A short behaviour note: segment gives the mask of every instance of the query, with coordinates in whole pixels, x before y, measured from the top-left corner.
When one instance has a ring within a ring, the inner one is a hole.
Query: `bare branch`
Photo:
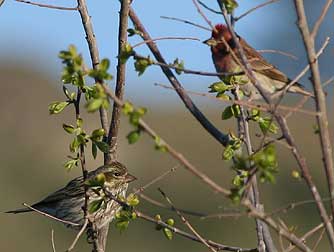
[[[134,48],[144,44],[148,44],[146,43],[162,40],[191,40],[200,41],[200,39],[192,37],[162,37],[158,38],[154,38],[150,40],[146,40],[136,44],[131,47]]]
[[[80,226],[80,224],[76,223],[74,223],[70,221],[63,220],[48,214],[37,209],[25,203],[23,203],[23,205],[31,210],[40,214],[47,217],[60,222],[68,225],[76,226]]]
[[[84,223],[82,227],[78,233],[74,240],[70,246],[66,251],[69,252],[73,250],[79,239],[84,232],[89,222],[87,218],[86,218]]]
[[[158,188],[160,189],[158,189],[163,196],[170,205],[173,210],[175,211],[182,221],[190,230],[200,241],[202,243],[213,252],[217,252],[217,250],[215,249],[210,245],[208,243],[195,229],[190,223],[181,213],[181,212],[176,209],[172,202],[162,190],[162,189]]]
[[[211,29],[201,25],[195,23],[184,19],[174,17],[160,16],[160,18],[165,19],[177,21],[185,23],[199,28],[202,29],[206,30],[211,32]]]
[[[169,68],[165,67],[161,67],[162,70],[175,89],[178,94],[185,105],[188,109],[193,115],[210,134],[218,141],[225,146],[229,140],[228,134],[224,134],[213,125],[196,106],[188,95],[185,93],[183,88]],[[132,8],[130,7],[129,15],[136,28],[141,31],[144,40],[150,40],[151,38],[145,28],[142,24]],[[161,63],[167,64],[156,45],[152,42],[147,44],[151,51],[154,55],[158,62],[163,62]]]
[[[45,8],[61,10],[66,10],[73,11],[78,10],[78,7],[65,7],[50,5],[45,4],[37,3],[31,1],[21,0],[16,0],[14,1],[19,2],[32,5]]]
[[[270,0],[266,2],[258,5],[254,7],[242,14],[238,17],[234,17],[234,20],[237,21],[248,15],[253,12],[263,7],[276,2],[280,0]]]

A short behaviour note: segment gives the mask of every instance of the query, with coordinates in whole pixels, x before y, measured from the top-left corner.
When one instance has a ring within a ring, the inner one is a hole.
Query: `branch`
[[[94,69],[97,69],[99,62],[99,53],[95,36],[89,13],[87,7],[86,0],[77,0],[78,5],[78,9],[85,32],[90,54],[92,65]],[[89,223],[89,228],[97,235],[93,237],[93,252],[104,252],[106,245],[106,238],[108,233],[108,229],[109,225],[106,225],[99,230],[95,230],[94,225],[90,225],[92,223]],[[108,122],[107,113],[105,109],[101,107],[99,111],[100,113],[100,119],[102,127],[105,132],[105,136],[109,135],[108,134]],[[104,160],[105,165],[109,160],[109,156],[105,155]],[[95,78],[95,83],[101,83],[101,79]],[[87,196],[85,201],[87,205]]]
[[[71,11],[78,10],[78,7],[65,7],[50,5],[37,3],[29,1],[21,0],[16,0],[14,1],[19,2],[32,5],[45,8],[54,9],[63,10],[67,10]]]
[[[107,139],[107,142],[110,147],[110,154],[104,155],[107,160],[106,162],[110,162],[110,156],[112,155],[114,160],[116,159],[117,139],[120,123],[121,108],[118,104],[114,102],[113,106],[112,117],[110,125],[109,132]],[[120,55],[123,47],[127,42],[128,17],[129,10],[130,6],[130,2],[131,1],[127,0],[120,1],[121,5],[120,10],[120,16],[118,44],[118,55]],[[116,95],[119,99],[123,99],[124,92],[125,88],[126,70],[126,63],[122,63],[121,59],[122,58],[118,57],[117,73],[116,82],[116,87],[115,91]]]
[[[135,211],[137,216],[138,217],[145,220],[169,229],[173,232],[179,235],[194,241],[201,242],[198,237],[183,231],[175,227],[169,225],[162,221],[160,221],[145,214],[141,212],[137,211]],[[257,248],[244,248],[229,246],[214,242],[214,241],[209,240],[205,240],[209,245],[219,250],[231,251],[238,252],[257,252]]]
[[[170,205],[172,209],[173,210],[175,211],[182,221],[190,230],[200,241],[202,243],[213,252],[217,252],[217,250],[215,249],[210,245],[208,243],[195,229],[186,218],[182,215],[180,211],[178,211],[177,207],[176,209],[172,202],[162,190],[162,189],[158,188],[159,191]]]
[[[223,133],[214,126],[204,115],[196,106],[191,99],[186,93],[181,85],[175,76],[168,67],[160,67],[172,85],[187,108],[200,123],[218,142],[224,145],[228,144],[229,139],[228,135]],[[136,28],[140,31],[144,40],[151,40],[150,36],[137,16],[133,9],[130,7],[129,15]],[[166,62],[160,52],[157,46],[152,42],[147,44],[149,48],[154,55],[157,61],[166,64]]]
[[[327,0],[323,13],[319,18],[316,24],[312,34],[309,30],[303,2],[302,0],[294,0],[296,11],[298,18],[298,26],[303,39],[304,45],[307,51],[307,55],[311,70],[312,82],[315,94],[316,108],[320,114],[317,118],[317,122],[319,129],[319,133],[323,158],[322,159],[324,164],[329,192],[331,198],[334,198],[334,169],[332,147],[331,142],[331,138],[328,127],[329,122],[328,121],[325,95],[321,84],[321,80],[318,62],[316,59],[315,43],[314,38],[318,28],[323,19],[332,0]],[[327,235],[331,244],[331,248],[334,249],[334,231],[331,223],[327,223],[328,219],[324,220],[326,226]],[[332,200],[331,204],[332,216],[334,213],[334,200]]]

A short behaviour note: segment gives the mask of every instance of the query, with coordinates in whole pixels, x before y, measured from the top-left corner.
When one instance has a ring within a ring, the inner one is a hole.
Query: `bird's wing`
[[[246,56],[249,62],[252,67],[252,70],[261,74],[263,74],[275,80],[287,83],[289,80],[285,74],[280,71],[274,66],[265,60],[260,53],[259,53],[253,48],[249,45],[248,45],[246,41],[242,39],[240,39],[240,43],[244,50]]]
[[[81,176],[70,181],[66,186],[51,194],[41,201],[34,205],[37,205],[42,202],[44,203],[42,204],[49,203],[50,203],[61,200],[65,198],[69,198],[76,197],[85,193],[84,192],[83,180]]]

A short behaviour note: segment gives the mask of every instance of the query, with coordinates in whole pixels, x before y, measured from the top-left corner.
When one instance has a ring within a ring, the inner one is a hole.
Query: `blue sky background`
[[[88,50],[79,14],[75,11],[64,11],[41,8],[11,0],[7,0],[0,9],[0,30],[2,35],[0,41],[0,63],[10,64],[10,62],[34,68],[38,72],[46,72],[54,78],[59,79],[61,68],[60,60],[56,56],[60,50],[67,48],[69,44],[75,44],[80,52],[89,60]],[[303,46],[301,42],[299,32],[295,24],[296,18],[292,1],[282,0],[257,11],[237,23],[236,29],[239,34],[247,39],[249,43],[257,49],[277,49],[293,53],[298,56],[300,60],[295,61],[280,55],[266,54],[264,56],[293,78],[306,64]],[[161,19],[161,15],[183,18],[205,25],[204,21],[198,13],[191,0],[175,0],[165,1],[143,0],[134,0],[133,7],[150,33],[152,37],[171,36],[185,36],[196,37],[203,40],[210,36],[209,32],[184,24],[167,20]],[[88,0],[89,10],[93,23],[100,51],[100,58],[109,57],[112,62],[110,73],[115,74],[116,64],[119,0]],[[171,62],[177,57],[183,59],[187,68],[206,71],[214,71],[209,48],[197,41],[158,41],[158,45],[167,61]],[[151,67],[142,77],[138,78],[131,61],[128,67],[128,84],[127,94],[136,99],[160,102],[166,98],[171,99],[175,95],[170,92],[153,86],[153,82],[167,82],[158,67]],[[206,91],[209,84],[217,79],[213,77],[203,77],[187,75],[183,75],[179,78],[186,88],[199,91]],[[332,35],[333,31],[330,27],[332,11],[322,27],[319,39],[319,43],[324,41],[325,36]],[[237,15],[265,1],[253,1],[239,0],[240,7],[236,11]],[[314,19],[316,18],[322,6],[323,1],[306,1]],[[39,2],[56,5],[72,7],[76,6],[76,1],[62,0],[39,1]],[[331,64],[322,64],[324,80],[331,76]],[[223,21],[221,16],[205,11],[207,15],[214,24]],[[330,44],[331,51],[321,58],[327,62],[333,60],[333,48]],[[144,46],[140,46],[139,52],[146,55],[150,53]],[[216,1],[206,1],[212,8],[217,8]],[[130,42],[134,44],[140,40],[136,38],[130,38]],[[308,84],[306,76],[303,83]]]

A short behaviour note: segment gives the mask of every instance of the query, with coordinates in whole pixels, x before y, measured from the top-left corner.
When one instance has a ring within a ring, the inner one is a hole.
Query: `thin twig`
[[[14,1],[19,2],[32,5],[45,8],[61,10],[66,10],[73,11],[78,10],[78,7],[65,7],[50,5],[46,4],[36,3],[31,1],[21,0],[16,0]]]
[[[132,46],[132,48],[134,48],[144,44],[148,44],[146,43],[162,40],[191,40],[200,41],[200,39],[192,37],[161,37],[157,38],[154,38],[150,40],[146,40],[138,43]]]
[[[248,15],[256,10],[265,6],[273,3],[278,1],[280,0],[270,0],[266,2],[258,5],[254,7],[242,14],[238,17],[234,17],[234,20],[235,22]]]
[[[185,90],[186,93],[198,96],[206,97],[207,98],[226,103],[231,104],[236,104],[250,108],[251,108],[257,109],[264,112],[271,112],[272,110],[268,105],[260,102],[251,102],[244,100],[227,100],[221,99],[215,96],[211,95],[207,93],[203,93],[189,90]],[[293,112],[299,112],[299,113],[308,115],[312,116],[316,116],[317,114],[318,113],[313,111],[297,108],[297,110],[295,106],[289,106],[279,105],[278,110]],[[155,86],[158,86],[167,89],[175,90],[174,88],[164,84],[158,83],[154,83]]]
[[[198,1],[196,0],[192,0],[192,1],[196,8],[198,12],[203,18],[206,22],[211,28],[211,30],[215,30],[215,28],[211,21],[210,21],[202,11],[199,5],[198,6]]]
[[[171,226],[162,221],[158,220],[138,211],[135,211],[137,216],[142,219],[169,229],[174,233],[194,241],[201,242],[197,237],[193,235],[179,229],[173,226]],[[219,250],[231,251],[238,252],[257,252],[257,248],[244,248],[229,246],[218,243],[215,242],[210,240],[206,240],[207,243],[211,246]]]
[[[87,218],[86,218],[84,223],[82,227],[76,236],[74,240],[70,246],[66,251],[69,252],[73,250],[79,239],[85,230],[89,222]]]
[[[216,14],[222,15],[221,14],[223,13],[221,12],[216,10],[212,8],[211,8],[203,2],[199,0],[198,1],[198,3],[206,9]]]
[[[80,224],[69,221],[63,220],[46,213],[39,210],[25,203],[23,203],[23,205],[31,210],[40,214],[47,217],[60,222],[66,224],[74,226],[80,226]]]
[[[295,60],[298,60],[298,57],[290,53],[283,51],[279,50],[267,49],[260,49],[262,50],[257,50],[257,52],[262,53],[273,53],[278,54],[289,57]]]
[[[212,247],[212,246],[208,244],[204,238],[200,235],[190,223],[181,213],[181,212],[177,210],[172,202],[162,190],[162,189],[158,188],[160,189],[158,189],[163,196],[170,205],[173,210],[175,211],[182,221],[196,237],[208,248],[213,252],[217,252],[217,250]]]
[[[319,17],[314,25],[313,30],[312,28],[311,34],[310,34],[313,40],[316,38],[318,31],[320,27],[323,22],[323,21],[327,14],[329,9],[333,2],[333,0],[328,0],[325,4],[321,13]]]
[[[167,171],[157,177],[153,179],[149,182],[143,186],[142,186],[139,188],[135,190],[134,189],[134,194],[141,193],[149,187],[157,182],[161,180],[166,176],[174,172],[175,172],[178,167],[178,165],[177,165],[173,167]]]
[[[160,16],[160,18],[165,19],[177,21],[185,23],[199,28],[202,29],[209,31],[211,31],[211,29],[201,25],[195,23],[184,19],[173,17],[164,16]]]
[[[54,231],[52,228],[51,233],[51,240],[52,248],[53,252],[56,252],[56,250],[54,238]]]

